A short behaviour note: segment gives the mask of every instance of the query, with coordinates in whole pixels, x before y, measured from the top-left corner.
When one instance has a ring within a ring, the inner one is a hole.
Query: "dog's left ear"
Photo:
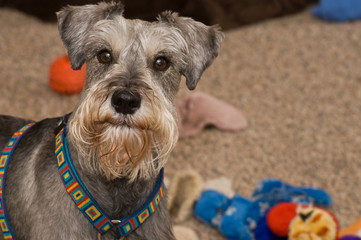
[[[186,85],[191,90],[195,89],[200,78],[204,70],[209,66],[218,55],[221,43],[225,35],[220,31],[220,27],[216,26],[207,26],[202,23],[186,17],[180,17],[177,13],[173,13],[169,11],[165,11],[158,16],[158,21],[167,23],[172,27],[178,28],[188,45],[188,52],[186,55],[187,59],[184,59],[187,64],[180,72],[186,77]]]
[[[100,2],[99,4],[95,4],[80,6],[67,6],[57,13],[58,23],[59,32],[64,43],[68,51],[69,58],[71,62],[71,67],[75,70],[80,70],[85,61],[84,40],[86,37],[88,31],[93,27],[95,23],[101,20],[108,19],[113,19],[117,15],[122,15],[124,9],[122,4],[113,2],[108,3],[104,2]]]

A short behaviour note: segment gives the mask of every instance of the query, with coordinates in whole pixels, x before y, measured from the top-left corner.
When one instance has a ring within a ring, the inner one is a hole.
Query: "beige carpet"
[[[322,188],[329,192],[334,200],[333,210],[343,227],[361,217],[361,41],[361,22],[341,24],[330,24],[314,18],[306,11],[301,14],[260,23],[228,32],[219,57],[212,66],[204,75],[197,90],[205,92],[225,101],[242,110],[249,120],[249,128],[239,133],[224,132],[214,129],[207,129],[196,137],[180,140],[166,168],[167,175],[170,179],[175,172],[185,169],[194,169],[200,173],[205,180],[226,176],[230,178],[237,193],[249,197],[259,180],[266,177],[275,177],[294,185],[310,185]],[[57,27],[52,24],[45,24],[16,12],[5,9],[0,9],[0,112],[37,120],[47,117],[59,116],[72,110],[78,101],[78,96],[61,96],[51,91],[47,85],[49,64],[59,55],[65,51],[58,36]],[[201,239],[222,239],[218,232],[192,218],[184,224],[196,230]],[[179,95],[189,94],[184,85]]]

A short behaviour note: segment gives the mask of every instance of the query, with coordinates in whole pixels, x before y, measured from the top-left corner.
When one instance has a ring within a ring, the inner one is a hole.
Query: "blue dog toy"
[[[227,237],[227,240],[251,240],[253,233],[257,226],[266,215],[269,209],[278,204],[284,202],[292,202],[306,204],[312,203],[320,206],[327,207],[332,204],[331,197],[324,191],[320,189],[309,187],[295,187],[282,182],[276,179],[265,179],[260,182],[252,195],[251,199],[245,198],[237,194],[231,199],[217,191],[211,190],[204,191],[198,200],[195,207],[195,213],[198,218],[212,226],[220,230],[223,235]]]
[[[361,0],[320,0],[319,5],[312,9],[312,14],[327,21],[331,21],[342,22],[357,20],[361,19]]]

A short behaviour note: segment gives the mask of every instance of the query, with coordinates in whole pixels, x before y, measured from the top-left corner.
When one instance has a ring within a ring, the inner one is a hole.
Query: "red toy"
[[[279,237],[286,237],[290,240],[337,240],[338,238],[339,224],[334,214],[327,210],[309,205],[305,205],[299,206],[294,203],[289,202],[285,202],[277,205],[270,209],[267,215],[267,225],[273,234]]]
[[[69,59],[67,55],[63,55],[55,59],[50,68],[49,77],[50,77],[49,86],[55,91],[62,94],[71,94],[80,93],[84,87],[85,81],[85,63],[80,70],[76,71],[71,68],[71,64]]]
[[[298,205],[292,202],[284,202],[286,203],[281,203],[271,208],[267,215],[267,224],[270,229],[276,236],[283,237],[287,237],[289,232],[289,226],[292,219],[297,216],[296,210]]]

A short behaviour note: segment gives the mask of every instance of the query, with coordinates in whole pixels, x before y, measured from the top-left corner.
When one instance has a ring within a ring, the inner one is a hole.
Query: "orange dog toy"
[[[355,222],[349,226],[340,231],[339,237],[341,237],[347,235],[355,235],[360,234],[361,237],[361,218],[359,219]]]
[[[80,70],[76,71],[71,68],[70,60],[67,55],[63,55],[55,59],[55,60],[51,65],[49,75],[50,79],[49,86],[55,91],[62,94],[71,94],[80,93],[84,87],[85,81],[85,63]]]

